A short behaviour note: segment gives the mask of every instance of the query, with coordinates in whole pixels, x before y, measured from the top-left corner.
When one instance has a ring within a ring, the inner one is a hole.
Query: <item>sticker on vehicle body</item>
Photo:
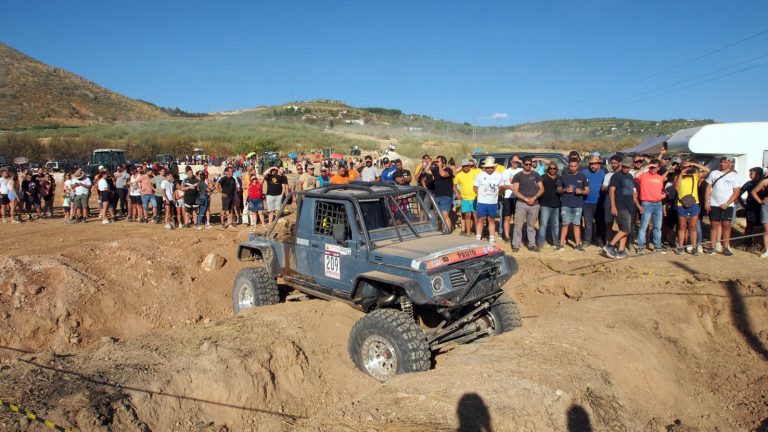
[[[417,258],[412,261],[411,267],[418,270],[423,262],[427,270],[478,257],[501,252],[501,248],[497,245],[493,244],[488,245],[476,244],[472,245],[448,249],[436,252],[424,257]]]
[[[340,256],[336,254],[324,254],[324,272],[325,276],[331,278],[336,279],[340,279]]]
[[[326,253],[332,253],[340,255],[351,255],[351,249],[332,244],[325,244],[325,249]]]
[[[309,246],[309,241],[306,239],[297,237],[296,239],[296,243],[299,245],[305,246]]]

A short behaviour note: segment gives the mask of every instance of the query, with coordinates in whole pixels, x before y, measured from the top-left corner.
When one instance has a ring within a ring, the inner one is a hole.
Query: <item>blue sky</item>
[[[645,119],[710,118],[720,121],[768,121],[768,1],[630,1],[608,0],[469,2],[448,1],[392,2],[78,1],[4,0],[0,8],[0,41],[50,65],[64,68],[114,91],[161,105],[196,112],[229,110],[318,98],[339,99],[355,106],[380,106],[461,122],[504,125],[559,118],[621,117]]]

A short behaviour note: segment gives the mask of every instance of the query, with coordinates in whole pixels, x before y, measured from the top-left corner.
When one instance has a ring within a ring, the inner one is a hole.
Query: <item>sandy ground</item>
[[[400,376],[382,385],[355,369],[346,352],[348,332],[362,314],[342,304],[317,300],[293,301],[232,317],[230,295],[232,280],[244,264],[235,260],[236,244],[247,236],[248,228],[166,231],[158,224],[63,225],[61,219],[0,226],[4,252],[0,256],[0,398],[23,406],[56,423],[82,431],[221,431],[225,430],[380,431],[464,430],[469,431],[764,431],[768,428],[768,262],[738,250],[735,257],[650,255],[619,261],[606,260],[593,247],[583,254],[572,250],[517,253],[522,271],[504,287],[517,300],[525,318],[521,330],[438,354],[429,372]],[[44,428],[0,406],[0,430],[38,431]],[[217,253],[227,260],[221,269],[206,272],[199,266],[208,253]]]

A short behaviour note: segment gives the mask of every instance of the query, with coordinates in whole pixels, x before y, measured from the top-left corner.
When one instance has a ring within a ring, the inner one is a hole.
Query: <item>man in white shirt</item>
[[[486,157],[481,167],[483,171],[479,172],[475,178],[473,188],[477,196],[477,212],[478,222],[476,228],[476,239],[481,240],[482,231],[484,222],[488,223],[489,242],[495,242],[496,226],[496,217],[498,206],[498,193],[502,178],[501,174],[496,171],[495,159],[492,157]]]
[[[371,156],[367,155],[364,159],[364,163],[362,164],[362,168],[358,167],[358,171],[360,172],[361,176],[361,180],[367,182],[373,182],[378,181],[380,176],[378,168],[373,165]]]
[[[516,154],[510,160],[509,167],[502,172],[502,179],[501,188],[504,192],[504,196],[502,205],[503,231],[502,238],[505,242],[510,240],[510,224],[515,212],[515,198],[512,192],[512,178],[518,173],[522,171],[521,160]]]
[[[161,184],[161,188],[163,193],[163,199],[165,214],[165,229],[172,229],[171,220],[175,205],[174,193],[175,185],[173,172],[168,171],[165,178]]]
[[[738,198],[740,190],[739,180],[733,168],[735,160],[731,157],[722,157],[719,162],[720,169],[712,171],[706,179],[707,186],[705,196],[705,208],[709,215],[711,226],[711,245],[708,251],[709,254],[715,254],[719,248],[721,239],[723,242],[722,253],[727,256],[733,255],[730,245],[731,229],[731,223],[734,213],[734,203]]]
[[[75,173],[71,186],[74,187],[75,196],[73,201],[73,205],[75,218],[75,222],[79,221],[85,224],[88,212],[88,201],[89,195],[92,185],[92,183],[89,177],[85,175],[82,169],[78,169]]]

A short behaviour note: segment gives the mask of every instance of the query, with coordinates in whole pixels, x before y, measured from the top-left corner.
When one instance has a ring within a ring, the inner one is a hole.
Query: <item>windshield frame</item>
[[[387,245],[381,242],[402,242],[435,234],[439,235],[445,232],[446,223],[439,212],[434,214],[425,200],[427,196],[432,205],[431,209],[436,209],[437,205],[429,192],[425,191],[410,191],[385,195],[375,198],[354,200],[354,206],[358,216],[359,223],[363,229],[366,240],[371,250]],[[363,214],[360,204],[369,201],[378,201],[383,200],[391,220],[395,220],[395,214],[392,210],[391,203],[401,216],[405,224],[373,229],[369,229]],[[396,200],[399,196],[412,195],[426,216],[427,220],[423,221],[413,221],[406,215]],[[392,236],[380,237],[375,234],[394,232]],[[430,227],[420,231],[420,227]]]

